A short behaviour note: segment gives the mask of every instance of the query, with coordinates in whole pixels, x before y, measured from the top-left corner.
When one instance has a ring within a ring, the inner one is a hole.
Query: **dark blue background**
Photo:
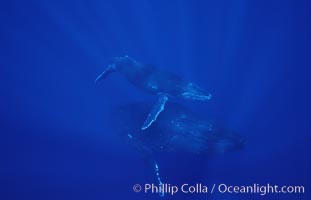
[[[0,2],[0,136],[1,164],[0,169],[1,199],[159,199],[157,195],[135,194],[131,185],[152,180],[152,170],[147,169],[141,155],[119,140],[113,129],[113,124],[109,124],[109,107],[135,100],[155,99],[130,85],[116,73],[103,82],[97,88],[92,82],[106,66],[110,57],[128,55],[141,62],[150,63],[181,75],[209,90],[214,95],[211,102],[183,102],[194,110],[245,136],[248,142],[245,149],[238,152],[215,156],[203,163],[191,159],[191,167],[202,171],[189,175],[186,161],[159,160],[160,169],[165,182],[179,184],[187,181],[195,183],[202,179],[205,184],[222,183],[237,185],[261,184],[304,185],[306,190],[305,195],[265,195],[265,199],[279,198],[286,199],[310,199],[311,172],[310,167],[311,124],[310,91],[311,10],[309,0],[219,1],[187,0],[159,1],[154,0],[112,1],[38,1],[13,1]],[[228,195],[214,194],[210,199],[257,199],[260,195]],[[205,199],[207,195],[191,196],[180,195],[176,199]]]

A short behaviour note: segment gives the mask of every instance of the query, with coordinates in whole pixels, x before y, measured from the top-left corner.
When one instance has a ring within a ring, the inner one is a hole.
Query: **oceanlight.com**
[[[162,196],[167,194],[169,195],[173,195],[177,193],[194,194],[207,194],[220,193],[225,194],[223,193],[238,194],[258,194],[262,196],[269,194],[304,194],[305,190],[304,186],[287,186],[283,185],[283,186],[269,184],[263,185],[258,184],[246,185],[228,185],[223,183],[219,184],[214,184],[210,186],[205,185],[201,183],[191,184],[186,183],[178,186],[165,183],[159,185],[151,183],[152,184],[143,184],[145,185],[135,184],[133,187],[133,191],[138,193],[139,192],[154,194],[158,194]]]

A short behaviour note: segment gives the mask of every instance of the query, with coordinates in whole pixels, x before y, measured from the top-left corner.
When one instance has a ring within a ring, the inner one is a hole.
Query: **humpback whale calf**
[[[147,129],[157,118],[164,109],[165,105],[169,98],[177,98],[197,100],[202,100],[202,101],[211,99],[211,94],[204,91],[193,83],[185,80],[181,77],[174,74],[157,68],[151,65],[147,65],[140,63],[133,59],[127,56],[122,57],[115,57],[112,63],[96,78],[95,83],[103,79],[113,72],[116,71],[120,73],[127,78],[130,83],[139,88],[150,93],[158,95],[158,100],[154,105],[152,109],[148,114],[141,128],[143,130]]]

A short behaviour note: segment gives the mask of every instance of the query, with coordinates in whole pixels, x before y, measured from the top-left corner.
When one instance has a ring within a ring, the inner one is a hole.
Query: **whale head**
[[[191,83],[187,83],[185,87],[183,88],[183,92],[181,94],[182,97],[186,99],[199,100],[205,101],[206,100],[210,100],[212,97],[213,96],[209,93],[208,93],[196,85],[190,82]]]
[[[239,150],[244,149],[246,142],[245,138],[242,137],[237,134],[235,134],[223,132],[221,132],[225,130],[218,130],[218,135],[211,137],[209,141],[209,149],[211,152],[218,153],[223,153],[228,152],[235,151]],[[227,134],[222,134],[225,133]]]

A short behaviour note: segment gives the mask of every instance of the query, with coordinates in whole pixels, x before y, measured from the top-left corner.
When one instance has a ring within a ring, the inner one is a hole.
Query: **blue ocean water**
[[[13,0],[0,3],[0,89],[0,135],[1,161],[0,174],[1,186],[0,199],[101,199],[310,199],[311,171],[311,123],[310,42],[311,29],[310,2],[306,0],[234,1],[175,0],[169,1],[158,0],[52,1],[17,1]],[[115,132],[116,125],[111,118],[111,108],[135,101],[155,101],[155,96],[145,93],[131,85],[119,73],[112,74],[99,85],[94,86],[94,78],[108,66],[111,57],[128,55],[141,62],[151,64],[189,79],[212,93],[213,97],[211,101],[204,102],[184,101],[179,102],[194,112],[226,128],[243,135],[247,141],[244,150],[211,156],[207,159],[182,154],[164,155],[157,160],[162,181],[173,185],[202,183],[210,187],[214,184],[240,185],[267,184],[305,187],[305,194],[231,194],[227,193],[167,195],[163,198],[156,194],[135,193],[132,188],[134,184],[157,183],[154,171],[146,162],[146,157],[122,140]]]

